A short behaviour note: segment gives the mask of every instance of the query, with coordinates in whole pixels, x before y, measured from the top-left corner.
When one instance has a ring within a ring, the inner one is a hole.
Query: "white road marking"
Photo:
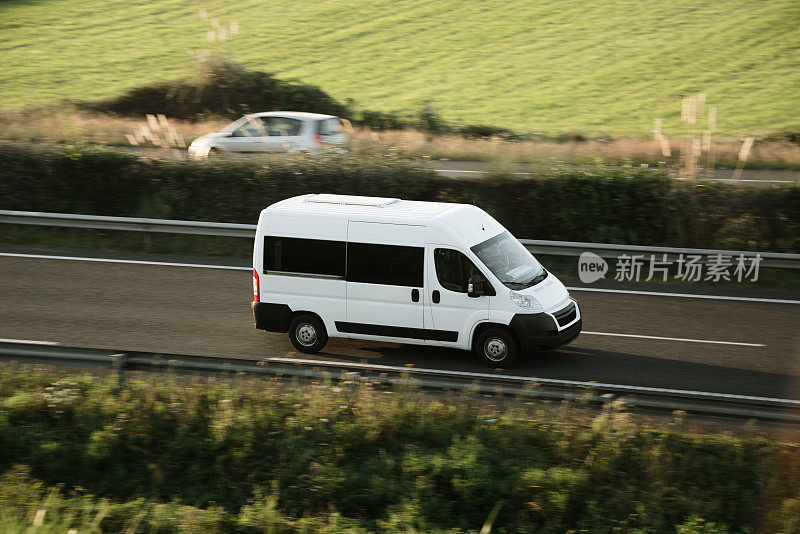
[[[252,267],[244,267],[206,264],[179,263],[138,260],[128,260],[105,258],[80,257],[53,255],[24,254],[10,253],[0,253],[0,256],[25,258],[46,259],[81,261],[108,263],[130,264],[145,265],[168,266],[215,269],[252,271]]]
[[[710,340],[705,340],[685,338],[679,338],[631,334],[613,333],[586,331],[582,331],[581,335],[587,334],[592,335],[610,336],[617,337],[626,337],[670,341],[689,342],[700,343],[719,344],[740,346],[759,347],[765,347],[766,345],[762,344],[752,343],[734,342]]]
[[[718,295],[688,294],[669,292],[660,292],[612,289],[577,287],[567,287],[568,291],[576,291],[627,294],[650,296],[659,296],[685,298],[738,301],[789,304],[800,304],[800,300],[776,299],[749,297],[724,296]]]
[[[251,267],[185,263],[163,262],[140,260],[129,260],[105,258],[81,257],[53,255],[25,254],[17,253],[0,253],[0,257],[10,257],[94,262],[109,263],[164,266],[198,268],[244,271],[252,271]],[[737,301],[786,304],[800,304],[800,300],[777,299],[710,295],[673,293],[674,292],[658,292],[625,290],[579,287],[566,287],[570,291],[597,292],[654,296]]]
[[[734,184],[738,182],[765,183],[787,183],[791,184],[796,182],[793,180],[787,180],[765,179],[741,179],[737,181],[729,178],[714,178],[713,180],[718,182]],[[677,177],[674,179],[685,181],[691,179],[683,177]]]
[[[729,178],[715,178],[712,180],[724,183],[735,183],[739,182],[756,183],[775,183],[790,184],[797,183],[793,180],[761,179],[742,179],[735,181]],[[433,169],[434,172],[441,173],[453,173],[476,174],[488,174],[490,171],[472,170]],[[533,174],[533,172],[514,172],[513,175],[528,175]],[[686,177],[677,177],[676,180],[688,180]]]
[[[269,362],[324,366],[368,369],[406,372],[424,374],[454,375],[478,379],[502,379],[522,382],[565,385],[570,386],[583,386],[593,388],[617,389],[629,392],[642,392],[675,395],[694,395],[735,400],[758,401],[765,401],[796,406],[800,406],[800,400],[750,396],[686,390],[671,389],[580,381],[575,381],[510,375],[494,374],[421,368],[392,366],[376,364],[325,361],[321,360],[301,359],[273,357],[262,360]]]
[[[0,338],[0,343],[19,343],[39,345],[55,346],[61,344],[57,342],[45,341],[30,340],[16,339],[12,339]]]
[[[792,180],[777,180],[755,179],[741,179],[737,181],[740,182],[765,183],[781,183],[792,184],[796,182]],[[731,179],[714,179],[717,181],[725,183],[729,183],[734,184],[738,182]]]
[[[483,174],[488,174],[488,171],[470,170],[459,170],[437,169],[432,169],[438,173],[460,173]],[[527,172],[514,172],[513,175],[523,175],[527,176],[533,173]]]

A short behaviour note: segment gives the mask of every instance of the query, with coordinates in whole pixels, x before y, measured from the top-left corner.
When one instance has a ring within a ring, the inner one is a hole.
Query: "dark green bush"
[[[432,134],[443,134],[452,132],[452,128],[429,103],[426,102],[415,114],[413,124],[420,131]]]
[[[355,124],[366,127],[374,131],[399,130],[404,129],[408,127],[408,121],[402,118],[397,113],[389,113],[367,110],[363,110],[359,113],[359,117],[353,121]]]
[[[800,145],[800,125],[783,129],[766,136],[765,136],[764,140],[773,142],[776,141],[790,143]]]
[[[164,114],[170,118],[193,119],[208,115],[212,115],[233,118],[249,113],[279,110],[306,111],[349,117],[350,113],[346,105],[340,103],[316,86],[285,81],[260,71],[248,71],[233,62],[217,59],[207,62],[198,80],[158,82],[132,89],[119,96],[98,102],[78,104],[83,108],[95,111],[140,117],[146,114]]]
[[[318,192],[383,196],[419,200],[470,203],[484,208],[519,238],[787,252],[800,253],[800,187],[757,189],[714,183],[677,182],[658,171],[634,168],[583,170],[564,168],[543,172],[529,180],[496,175],[485,179],[443,179],[420,166],[390,159],[306,158],[221,159],[216,161],[146,160],[107,151],[45,151],[6,143],[0,145],[0,209],[6,209],[248,223],[255,223],[261,209],[274,202],[296,195]]]
[[[469,125],[458,129],[458,133],[467,138],[473,139],[499,137],[506,139],[511,139],[515,137],[515,133],[507,129],[485,125]]]

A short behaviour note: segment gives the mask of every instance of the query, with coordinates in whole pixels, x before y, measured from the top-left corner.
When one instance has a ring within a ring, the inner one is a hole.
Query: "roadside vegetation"
[[[71,149],[42,149],[4,143],[0,145],[0,209],[5,209],[228,222],[255,223],[261,209],[274,202],[295,195],[318,192],[396,197],[405,199],[472,203],[484,209],[520,238],[800,253],[800,186],[754,190],[725,184],[671,180],[664,171],[638,168],[608,168],[604,166],[582,169],[559,166],[542,170],[525,179],[496,173],[484,179],[444,179],[418,165],[391,158],[314,158],[308,157],[222,158],[215,161],[155,160],[108,151]]]
[[[191,5],[159,0],[135,6],[121,1],[79,0],[45,0],[34,3],[5,2],[2,11],[0,102],[7,111],[68,100],[99,101],[150,81],[193,77],[197,58],[207,52],[226,53],[247,68],[319,87],[341,103],[355,97],[357,108],[408,115],[428,104],[446,121],[458,126],[486,124],[515,131],[552,135],[576,131],[592,139],[606,133],[614,138],[650,136],[654,118],[664,119],[664,130],[671,138],[682,131],[680,103],[681,97],[703,91],[719,109],[718,132],[723,137],[762,136],[797,124],[798,92],[797,65],[798,35],[796,2],[786,0],[757,4],[743,0],[727,0],[704,4],[683,0],[662,5],[632,4],[621,10],[614,0],[592,2],[507,2],[496,0],[466,6],[460,1],[395,3],[385,0],[343,7],[339,4],[313,3],[300,7],[290,1],[228,3],[216,0]]]
[[[201,61],[197,74],[190,79],[157,82],[138,86],[106,99],[0,113],[0,139],[26,142],[89,145],[184,148],[199,136],[219,129],[230,121],[252,111],[282,109],[332,114],[342,117],[351,140],[350,147],[354,154],[370,157],[385,154],[411,159],[477,160],[491,163],[497,171],[508,165],[523,163],[540,166],[565,165],[640,165],[681,169],[710,178],[717,167],[731,168],[746,165],[750,168],[800,170],[800,128],[787,128],[759,138],[745,137],[746,155],[741,140],[720,140],[717,131],[717,107],[706,103],[706,94],[691,95],[682,100],[683,128],[675,135],[665,132],[659,119],[651,139],[615,139],[607,134],[592,137],[579,132],[563,132],[552,136],[538,132],[515,132],[508,129],[478,124],[456,126],[446,121],[428,103],[407,116],[360,109],[351,101],[341,103],[315,86],[281,80],[265,72],[251,71],[223,56],[212,56]]]
[[[647,533],[800,532],[800,457],[797,446],[761,439],[685,433],[681,414],[655,428],[645,426],[618,401],[598,413],[582,407],[580,401],[552,406],[509,402],[490,410],[484,397],[421,396],[412,388],[387,390],[333,383],[314,386],[232,378],[221,381],[162,376],[129,380],[115,393],[115,381],[1,364],[0,375],[0,527],[5,532],[65,532],[72,527],[84,532],[476,532],[486,525],[494,532],[564,532],[573,530]]]
[[[502,171],[512,164],[522,163],[534,166],[575,165],[626,165],[679,168],[683,153],[687,152],[687,143],[681,139],[669,139],[671,155],[665,158],[660,142],[652,139],[575,139],[573,135],[550,138],[538,136],[525,140],[496,136],[458,133],[434,134],[411,128],[400,130],[373,130],[366,126],[356,125],[347,131],[351,139],[350,148],[354,154],[369,157],[390,154],[399,158],[415,159],[479,161],[491,163],[493,170]],[[148,125],[147,116],[124,117],[66,107],[56,112],[31,111],[0,113],[0,139],[20,142],[67,145],[78,147],[99,146],[131,147],[129,137]],[[800,144],[789,141],[790,131],[772,138],[755,141],[744,168],[800,170]],[[169,126],[181,137],[175,148],[184,148],[200,135],[219,130],[231,121],[219,118],[206,118],[196,121],[167,118]],[[738,140],[714,143],[715,168],[735,168],[742,145]],[[153,148],[153,143],[144,139],[137,147]]]

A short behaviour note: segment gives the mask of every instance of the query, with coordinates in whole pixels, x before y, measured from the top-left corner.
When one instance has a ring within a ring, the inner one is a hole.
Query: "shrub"
[[[664,172],[635,168],[581,170],[558,168],[542,172],[527,180],[495,174],[483,179],[443,179],[418,165],[387,158],[348,158],[270,157],[255,159],[222,158],[216,161],[145,160],[114,152],[86,150],[51,151],[0,143],[0,209],[7,209],[230,222],[255,223],[261,209],[274,202],[296,195],[318,192],[366,195],[474,204],[484,209],[520,238],[800,253],[800,186],[758,190],[717,183],[674,182]]]
[[[800,126],[796,126],[792,127],[789,127],[773,133],[765,137],[765,141],[777,141],[800,145]]]
[[[416,113],[415,116],[414,126],[422,132],[433,134],[442,134],[450,132],[451,128],[432,107],[427,101]]]
[[[459,129],[458,133],[467,138],[473,139],[499,137],[505,139],[511,139],[515,137],[515,133],[507,129],[484,125],[469,125]]]
[[[724,532],[727,524],[733,531],[797,529],[799,460],[797,447],[764,440],[681,434],[670,428],[659,430],[639,426],[620,405],[596,416],[568,404],[552,410],[528,409],[482,415],[475,399],[455,397],[433,402],[408,390],[391,392],[331,387],[280,386],[267,381],[203,382],[164,377],[126,382],[116,397],[111,381],[79,376],[66,381],[48,373],[33,373],[1,365],[0,374],[0,525],[11,531],[29,527],[37,511],[46,508],[46,524],[68,527],[99,525],[105,531],[135,530],[134,523],[146,531],[168,532],[227,531],[260,532],[475,531],[490,518],[496,531],[519,532],[611,531],[634,532]],[[45,399],[66,387],[70,392],[69,411]]]
[[[131,89],[122,95],[95,103],[83,103],[78,106],[86,109],[126,116],[142,116],[146,114],[164,114],[170,118],[193,119],[208,115],[235,118],[244,114],[264,111],[283,110],[314,112],[349,117],[350,113],[346,106],[340,103],[316,86],[279,80],[271,74],[258,71],[248,71],[233,62],[219,58],[212,58],[204,67],[198,80],[159,82]]]
[[[376,111],[364,110],[360,112],[359,117],[355,124],[369,128],[374,131],[397,130],[404,129],[408,126],[408,122],[395,113],[385,113]]]

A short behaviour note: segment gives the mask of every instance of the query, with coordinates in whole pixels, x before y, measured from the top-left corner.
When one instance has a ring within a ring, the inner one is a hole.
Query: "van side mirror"
[[[487,282],[483,276],[479,274],[475,274],[470,277],[468,281],[467,289],[467,293],[468,297],[476,298],[482,296],[486,294],[486,288]]]

